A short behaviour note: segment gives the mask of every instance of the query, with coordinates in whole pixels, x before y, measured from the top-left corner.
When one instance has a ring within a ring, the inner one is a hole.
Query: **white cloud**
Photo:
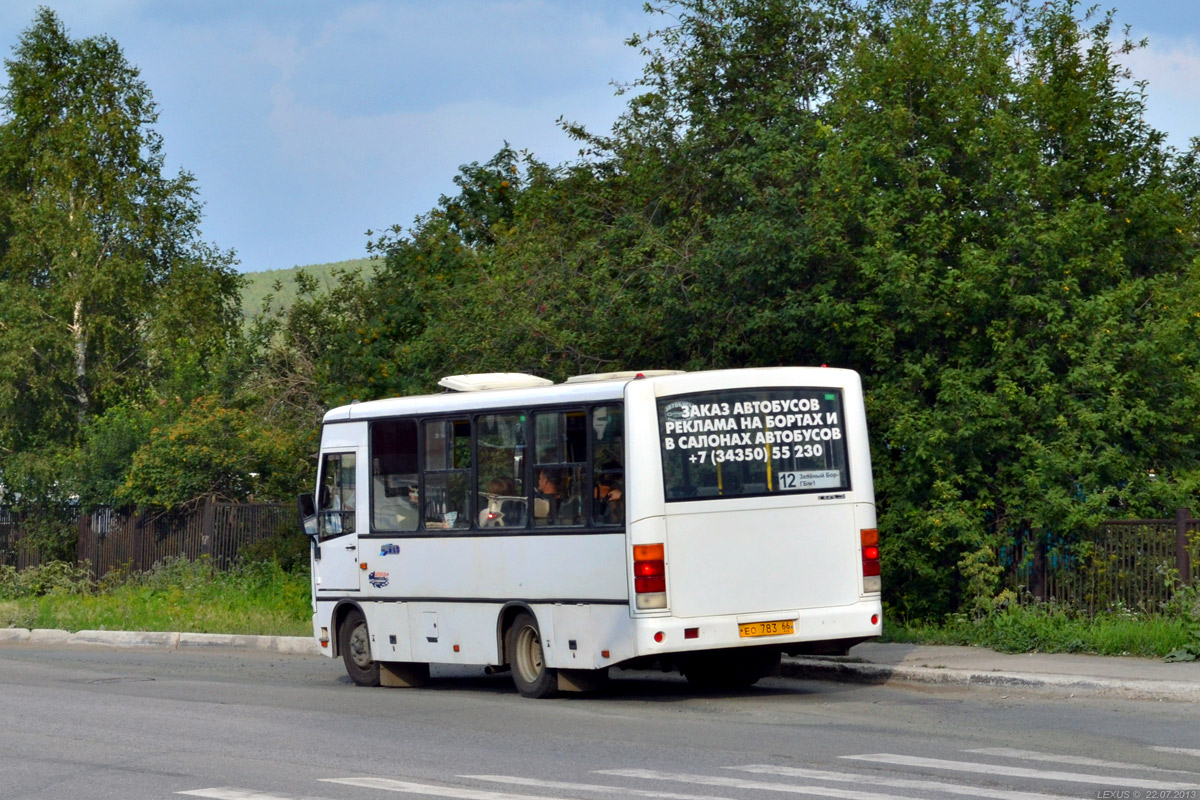
[[[1200,106],[1200,46],[1193,38],[1158,36],[1153,37],[1148,46],[1134,51],[1122,58],[1122,62],[1129,67],[1135,80],[1146,80],[1147,122],[1168,134],[1169,142],[1180,149],[1187,147],[1192,136],[1200,136],[1196,111]]]

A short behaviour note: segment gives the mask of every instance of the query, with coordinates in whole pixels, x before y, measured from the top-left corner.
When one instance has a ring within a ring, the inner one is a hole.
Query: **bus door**
[[[367,494],[359,489],[366,485],[364,478],[365,459],[362,447],[346,447],[334,452],[322,452],[316,502],[319,556],[313,560],[314,582],[318,591],[357,591],[360,587],[359,531],[365,515],[360,513],[359,504],[367,502]]]

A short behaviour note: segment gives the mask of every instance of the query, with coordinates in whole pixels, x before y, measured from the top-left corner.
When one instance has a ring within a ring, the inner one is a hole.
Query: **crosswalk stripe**
[[[269,794],[251,790],[240,789],[233,787],[215,787],[211,788],[176,792],[176,794],[210,798],[214,800],[327,800],[324,798],[283,794]]]
[[[836,782],[857,782],[886,787],[957,794],[996,800],[1054,800],[1060,796],[1016,791],[1010,791],[932,781],[888,777],[769,765],[745,765],[725,768],[740,771]]]
[[[1163,746],[1151,746],[1149,749],[1160,752],[1188,755],[1198,757],[1200,757],[1200,749]]]
[[[573,798],[552,797],[543,795],[534,795],[514,794],[458,787],[441,786],[382,778],[366,777],[321,779],[324,782],[414,794],[418,794],[462,800],[577,800]]]
[[[604,785],[572,783],[543,780],[513,776],[485,775],[462,775],[461,778],[553,789],[577,791],[596,791],[615,792],[628,796],[659,798],[666,800],[730,800],[730,798],[708,795],[697,795]]]
[[[1200,774],[1190,772],[1183,770],[1174,770],[1124,762],[1117,762],[1073,756],[1046,753],[1009,748],[981,748],[962,751],[967,753],[987,755],[1053,763],[1064,763],[1079,766],[1089,766],[1101,768],[1126,769],[1135,769],[1148,772],[1189,775],[1200,777]]]
[[[713,776],[703,776],[638,769],[599,770],[598,773],[626,777],[700,784],[742,789],[774,791],[848,800],[908,800],[898,796],[833,788],[826,786],[805,786]]]
[[[664,800],[732,800],[711,794],[680,794],[676,792],[656,792],[652,789],[638,789],[622,786],[602,786],[598,783],[566,783],[562,781],[540,781],[536,778],[510,775],[459,775],[477,781],[491,781],[495,783],[513,783],[519,786],[533,786],[545,789],[565,789],[571,792],[614,792],[639,798],[660,798]]]
[[[955,761],[882,753],[874,754],[839,756],[844,759],[946,770],[1008,776],[1081,783],[1116,785],[1131,789],[1177,790],[1198,788],[1198,784],[1172,784],[1159,782],[1139,783],[1126,776],[1106,776],[977,763]]]

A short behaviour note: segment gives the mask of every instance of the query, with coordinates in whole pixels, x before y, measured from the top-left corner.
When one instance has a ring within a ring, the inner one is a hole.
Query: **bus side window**
[[[380,531],[411,531],[417,529],[420,513],[417,466],[417,423],[413,420],[382,420],[371,426],[372,503],[372,529]]]
[[[500,527],[519,528],[526,526],[527,493],[525,487],[525,414],[503,414],[499,415],[482,415],[477,418],[477,493],[479,508],[477,515],[477,527],[486,528]]]
[[[619,525],[624,523],[625,505],[623,414],[622,405],[596,407],[592,411],[592,467],[593,483],[592,522],[598,525]]]
[[[325,453],[321,466],[321,480],[317,510],[319,539],[325,539],[355,532],[356,478],[355,453]]]
[[[466,419],[429,421],[425,423],[424,472],[424,485],[421,500],[425,529],[466,529],[471,527],[471,423]]]
[[[586,414],[582,411],[570,411],[534,414],[534,450],[537,460],[534,469],[533,517],[535,526],[581,526],[584,521],[582,501],[587,490],[584,476],[586,461]]]

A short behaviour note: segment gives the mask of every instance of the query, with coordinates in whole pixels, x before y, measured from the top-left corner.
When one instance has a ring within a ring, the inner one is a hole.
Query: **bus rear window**
[[[774,388],[750,390],[731,390],[662,398],[657,403],[663,463],[665,496],[668,501],[841,490],[850,489],[842,394],[840,389]]]

